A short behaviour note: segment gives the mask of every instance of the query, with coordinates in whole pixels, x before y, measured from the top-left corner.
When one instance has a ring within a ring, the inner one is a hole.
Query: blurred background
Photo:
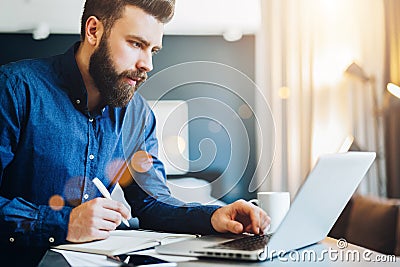
[[[198,61],[211,61],[236,71],[222,71],[216,74],[222,82],[195,81],[172,88],[163,88],[163,83],[153,83],[151,88],[140,91],[148,100],[188,100],[189,125],[189,168],[186,174],[169,176],[169,178],[196,177],[212,183],[212,194],[227,203],[239,198],[252,199],[257,190],[290,191],[293,197],[320,154],[337,152],[347,139],[352,150],[377,151],[377,159],[358,190],[362,194],[396,198],[400,198],[400,166],[399,162],[400,140],[400,99],[387,91],[387,83],[400,85],[400,20],[397,15],[400,10],[400,1],[393,0],[177,0],[175,18],[166,26],[162,52],[154,57],[154,68],[149,77],[176,64]],[[25,58],[40,57],[62,53],[79,40],[80,18],[84,0],[0,0],[0,65]],[[220,115],[218,119],[204,115],[204,110]],[[176,71],[174,75],[187,75]],[[203,99],[213,100],[211,104]]]

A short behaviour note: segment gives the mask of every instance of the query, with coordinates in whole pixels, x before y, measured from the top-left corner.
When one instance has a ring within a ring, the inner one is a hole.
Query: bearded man
[[[161,50],[164,25],[173,17],[175,0],[86,0],[81,23],[81,41],[75,44],[64,54],[42,59],[25,60],[0,66],[0,243],[2,254],[7,259],[13,258],[12,253],[28,258],[29,252],[37,261],[49,247],[66,242],[84,242],[104,239],[121,224],[122,219],[139,218],[140,228],[177,232],[206,233],[225,232],[241,233],[245,232],[260,233],[269,225],[269,218],[261,209],[241,199],[224,207],[180,202],[172,197],[165,183],[165,172],[162,164],[157,157],[157,146],[154,115],[145,100],[136,90],[146,80],[148,72],[152,70],[152,56]],[[111,192],[122,171],[133,179],[124,188],[125,196],[132,209],[131,213],[121,202],[104,198],[91,180],[98,178]],[[151,157],[151,168],[144,170],[129,170],[126,166],[138,152]],[[122,141],[123,129],[129,129],[128,143]],[[132,116],[126,120],[128,110]]]

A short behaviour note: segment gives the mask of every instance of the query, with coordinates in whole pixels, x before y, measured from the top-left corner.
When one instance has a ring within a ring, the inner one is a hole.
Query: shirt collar
[[[87,104],[88,100],[87,92],[81,73],[79,69],[75,57],[75,53],[79,47],[80,43],[79,41],[72,46],[68,49],[66,53],[60,56],[59,64],[57,64],[59,68],[59,74],[64,86],[68,93],[70,99],[75,108],[85,114],[88,114],[88,108]]]

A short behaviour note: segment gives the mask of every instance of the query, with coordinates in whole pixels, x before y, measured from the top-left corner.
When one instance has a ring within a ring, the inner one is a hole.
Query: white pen
[[[101,181],[96,177],[92,181],[105,198],[112,200],[111,196],[109,192]],[[123,218],[122,217],[122,221],[126,226],[130,227],[129,223],[128,223],[127,219]]]

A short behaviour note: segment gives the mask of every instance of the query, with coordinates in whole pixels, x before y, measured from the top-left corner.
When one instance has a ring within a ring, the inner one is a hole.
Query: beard
[[[107,40],[108,40],[105,35],[101,40],[98,48],[93,53],[90,58],[89,65],[89,73],[93,80],[95,85],[99,91],[102,98],[103,104],[108,105],[111,107],[124,107],[128,105],[138,87],[148,78],[146,72],[139,70],[134,71],[130,70],[126,70],[119,74],[117,72],[114,64],[111,58]],[[130,84],[126,81],[126,78],[137,81],[135,85]]]

